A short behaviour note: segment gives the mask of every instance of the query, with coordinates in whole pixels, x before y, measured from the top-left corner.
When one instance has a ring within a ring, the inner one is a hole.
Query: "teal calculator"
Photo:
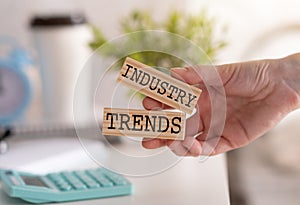
[[[127,195],[131,194],[133,190],[133,186],[127,179],[120,175],[104,168],[99,168],[97,169],[93,169],[83,170],[52,173],[45,175],[36,175],[28,173],[20,172],[13,170],[0,170],[0,176],[2,189],[10,196],[20,198],[26,201],[34,203],[61,202],[79,200],[91,199],[116,196]]]

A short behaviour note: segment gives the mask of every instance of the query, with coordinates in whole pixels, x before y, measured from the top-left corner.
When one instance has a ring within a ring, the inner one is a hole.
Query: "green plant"
[[[215,39],[215,19],[209,18],[204,10],[197,15],[191,15],[177,11],[170,12],[166,19],[161,22],[155,21],[150,12],[148,11],[135,10],[120,22],[122,33],[128,33],[145,30],[161,30],[180,35],[190,40],[203,49],[204,53],[208,56],[199,56],[196,62],[204,64],[209,63],[208,59],[213,61],[218,51],[226,46],[226,41],[222,39]],[[185,62],[177,57],[164,53],[149,51],[144,51],[128,55],[131,57],[146,64],[151,66],[168,68],[173,67],[185,66]],[[131,46],[134,44],[146,45],[154,42],[149,42],[141,35],[138,40],[135,39],[131,41],[129,40],[125,45],[125,49],[119,49],[115,48],[110,50],[105,51],[105,55],[115,57],[124,56],[124,52],[126,52],[126,46]],[[108,41],[105,37],[100,29],[93,27],[94,41],[90,43],[90,48],[96,49]],[[170,41],[166,41],[166,39],[158,39],[154,40],[156,44],[165,43],[168,48],[172,50],[182,50],[180,43]],[[118,70],[124,59],[120,59],[115,67]]]

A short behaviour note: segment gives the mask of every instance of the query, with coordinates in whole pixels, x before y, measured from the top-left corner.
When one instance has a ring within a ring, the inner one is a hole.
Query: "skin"
[[[155,149],[164,146],[168,146],[176,155],[183,156],[215,155],[229,151],[246,145],[261,136],[272,128],[290,112],[300,107],[300,53],[280,59],[271,59],[230,64],[216,66],[217,71],[222,81],[226,97],[226,118],[224,127],[221,135],[206,139],[208,131],[218,125],[210,125],[211,106],[210,97],[202,79],[198,73],[204,74],[211,69],[207,66],[199,66],[183,68],[174,68],[170,70],[172,76],[187,83],[201,88],[203,91],[199,99],[196,114],[186,121],[186,135],[185,140],[180,141],[157,139],[144,139],[142,145],[148,149]],[[169,109],[169,107],[153,99],[146,97],[143,101],[144,108],[150,110]],[[211,147],[211,149],[205,149],[205,147]]]

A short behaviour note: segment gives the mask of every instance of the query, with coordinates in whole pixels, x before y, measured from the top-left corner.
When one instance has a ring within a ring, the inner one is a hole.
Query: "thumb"
[[[200,85],[200,86],[204,84],[207,86],[222,86],[224,82],[225,81],[230,77],[233,71],[232,67],[236,67],[235,66],[227,65],[220,65],[216,66],[210,65],[196,65],[192,67],[176,68],[178,67],[170,69],[171,76],[177,79],[187,83],[191,85]]]
[[[201,77],[200,76],[195,70],[195,69],[191,67],[187,67],[181,68],[183,67],[176,67],[178,68],[173,68],[170,70],[171,76],[177,79],[192,85],[201,83],[202,81]]]

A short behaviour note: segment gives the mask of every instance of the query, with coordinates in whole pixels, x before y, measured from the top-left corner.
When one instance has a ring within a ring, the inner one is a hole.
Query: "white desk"
[[[221,155],[209,159],[202,163],[196,158],[185,158],[173,167],[159,174],[146,177],[126,177],[133,183],[135,191],[132,195],[128,196],[82,201],[70,202],[65,204],[73,205],[92,204],[130,205],[134,204],[139,205],[168,204],[177,205],[187,204],[191,205],[193,204],[218,205],[229,204],[229,197],[225,156]],[[47,139],[12,139],[8,140],[10,148],[9,152],[2,156],[0,154],[0,168],[7,167],[28,171],[33,171],[39,173],[43,173],[51,171],[57,171],[65,169],[78,169],[96,167],[96,165],[86,154],[76,138],[65,138]],[[25,204],[25,202],[17,199],[10,198],[2,191],[0,186],[0,205],[13,204]],[[92,143],[96,149],[105,149],[102,145],[94,141]],[[132,144],[125,143],[120,145],[121,148],[132,147]],[[137,164],[132,164],[128,166],[140,166]],[[108,157],[106,152],[102,157]],[[115,162],[111,158],[110,161]]]

